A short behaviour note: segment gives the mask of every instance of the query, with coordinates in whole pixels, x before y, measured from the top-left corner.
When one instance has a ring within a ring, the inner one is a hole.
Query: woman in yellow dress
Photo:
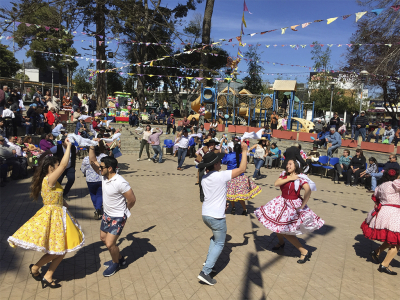
[[[53,275],[56,269],[64,257],[66,253],[78,250],[84,245],[84,235],[77,221],[72,217],[67,209],[68,205],[63,200],[63,188],[57,181],[66,168],[70,159],[71,145],[70,141],[66,138],[67,148],[60,163],[55,156],[48,156],[41,158],[41,162],[34,175],[32,180],[30,196],[36,201],[40,193],[43,199],[44,206],[29,220],[16,231],[13,235],[8,238],[8,241],[12,247],[18,246],[26,249],[38,251],[45,253],[37,263],[29,266],[30,271],[34,279],[42,282],[42,287],[59,288],[61,285],[53,281]],[[48,271],[42,276],[39,271],[41,267],[45,265],[51,261]]]

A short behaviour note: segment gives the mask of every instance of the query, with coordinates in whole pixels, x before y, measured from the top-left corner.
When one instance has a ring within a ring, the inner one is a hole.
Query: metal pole
[[[44,95],[44,82],[42,82],[42,95]]]
[[[70,92],[69,89],[70,91],[69,86],[69,65],[67,62],[67,91],[70,97]],[[65,95],[65,90],[64,93]]]
[[[311,121],[314,122],[314,119],[313,121],[314,117],[314,113],[315,101],[313,101],[312,112],[312,117]]]
[[[52,98],[54,94],[54,84],[53,75],[54,71],[52,69],[52,83],[51,94]]]
[[[331,86],[331,97],[330,106],[330,110],[329,119],[331,119],[332,115],[332,108],[333,94],[333,89]]]
[[[362,80],[361,89],[360,106],[359,113],[361,113],[362,109],[363,94],[364,83]]]
[[[261,93],[260,104],[259,120],[259,127],[261,127],[261,123],[262,109],[263,97],[263,93]]]
[[[233,122],[232,120],[234,126],[236,124],[235,121],[235,109],[236,95],[233,95]],[[228,89],[229,91],[229,86],[230,80],[228,80]]]

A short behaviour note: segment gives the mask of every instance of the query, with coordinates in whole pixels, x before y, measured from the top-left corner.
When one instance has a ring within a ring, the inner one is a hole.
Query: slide
[[[191,114],[190,118],[195,118],[198,122],[200,115],[198,113],[200,106],[201,96],[199,96],[196,100],[192,102],[191,107],[194,112],[198,114],[192,115]],[[210,119],[212,116],[211,112],[206,111],[205,114],[205,119]]]

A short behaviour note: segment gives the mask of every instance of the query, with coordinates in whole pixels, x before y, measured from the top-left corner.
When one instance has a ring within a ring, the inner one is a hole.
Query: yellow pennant
[[[335,18],[331,18],[327,19],[327,24],[329,24],[335,21],[338,17],[333,17]]]
[[[244,13],[243,11],[242,21],[245,27],[247,28],[247,25],[244,17]]]

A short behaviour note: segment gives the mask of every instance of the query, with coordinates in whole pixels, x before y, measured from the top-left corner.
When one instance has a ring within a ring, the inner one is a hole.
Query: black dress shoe
[[[297,263],[302,264],[303,264],[310,260],[311,254],[311,253],[309,250],[308,252],[304,257],[304,259],[299,259],[297,262]]]
[[[379,258],[375,250],[373,250],[370,254],[373,261],[374,262],[378,264],[380,264]]]
[[[235,209],[235,207],[233,207],[231,211],[231,214],[234,215],[236,214]]]
[[[39,271],[35,273],[32,272],[32,268],[34,265],[35,264],[31,264],[29,267],[30,271],[30,273],[35,280],[37,281],[41,281],[42,279],[41,273]]]
[[[282,248],[283,249],[285,245],[285,243],[281,244],[277,244],[279,245],[273,247],[272,250],[278,250]]]
[[[397,272],[392,271],[387,267],[384,266],[380,264],[378,270],[378,271],[382,273],[386,273],[390,275],[397,275]]]

